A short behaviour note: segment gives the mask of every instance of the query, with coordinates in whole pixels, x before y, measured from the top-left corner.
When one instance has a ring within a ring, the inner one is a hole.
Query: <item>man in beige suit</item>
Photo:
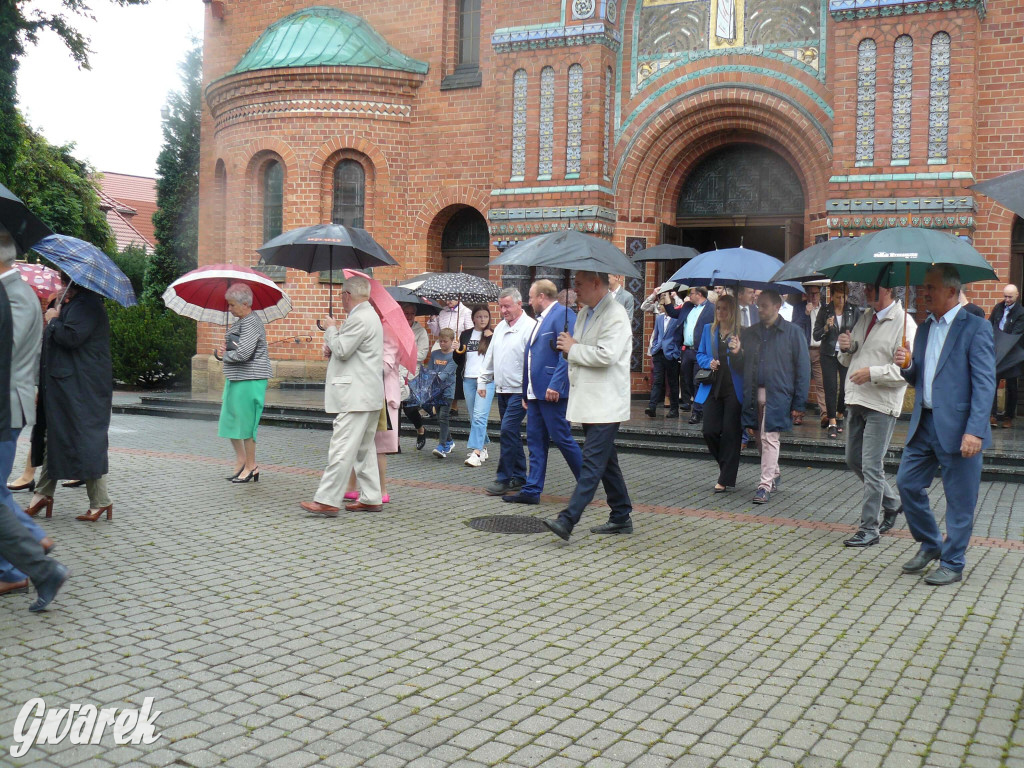
[[[325,318],[325,344],[330,354],[325,385],[325,412],[336,414],[326,467],[313,502],[302,502],[301,506],[308,511],[329,517],[337,517],[351,472],[355,469],[361,494],[359,501],[344,506],[349,511],[381,511],[382,499],[374,441],[379,416],[384,403],[383,374],[383,333],[381,321],[369,302],[370,282],[357,276],[345,280],[342,299],[347,318],[342,325],[333,318]]]
[[[566,416],[568,421],[582,423],[585,437],[582,453],[582,468],[573,494],[566,509],[561,511],[557,519],[542,521],[550,530],[567,542],[585,507],[593,500],[599,482],[603,483],[610,511],[609,522],[591,529],[592,534],[627,534],[633,531],[631,518],[632,506],[618,462],[614,442],[620,423],[630,418],[630,383],[629,368],[632,337],[630,322],[625,310],[609,290],[609,277],[606,273],[576,272],[574,283],[579,299],[586,307],[577,318],[573,334],[560,333],[556,347],[568,357],[569,398]]]

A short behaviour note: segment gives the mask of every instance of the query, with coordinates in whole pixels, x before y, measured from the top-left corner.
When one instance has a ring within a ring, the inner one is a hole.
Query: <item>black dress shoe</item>
[[[927,576],[923,579],[925,583],[935,586],[942,586],[951,584],[962,581],[962,573],[949,569],[941,565],[937,570]]]
[[[55,568],[50,578],[43,582],[35,584],[37,592],[37,598],[29,607],[29,612],[39,612],[44,611],[56,596],[58,592],[70,576],[70,571],[60,563],[56,563]]]
[[[590,532],[596,534],[629,534],[633,533],[633,525],[631,520],[624,523],[616,523],[608,522],[602,525],[591,528]]]
[[[694,412],[690,417],[687,424],[693,425],[701,423],[702,419],[702,414]]]
[[[683,403],[685,404],[680,404],[680,410],[684,412],[690,412],[691,410],[691,404],[689,403]]]
[[[844,541],[844,546],[849,547],[865,547],[877,544],[879,543],[879,536],[877,535],[872,536],[863,531],[859,531],[852,537]]]
[[[485,488],[486,495],[493,496],[501,496],[509,491],[509,485],[505,483],[501,483],[497,481],[494,481]]]
[[[897,510],[892,512],[886,511],[883,514],[883,520],[879,528],[879,533],[884,534],[893,528],[896,522],[898,515],[902,513],[903,509],[902,504]]]
[[[542,519],[543,524],[553,533],[566,542],[570,540],[571,530],[558,519]]]
[[[922,572],[933,560],[938,560],[940,556],[940,552],[922,550],[913,558],[902,566],[902,572],[910,574]]]
[[[7,483],[7,489],[12,492],[25,491],[33,492],[36,486],[36,482],[34,478],[27,483],[18,485],[18,484]]]
[[[666,418],[670,418],[674,419],[679,417],[679,413],[678,410],[669,410],[666,415]]]
[[[644,411],[647,416],[652,418],[656,417],[656,409],[651,407],[647,407]]]
[[[513,495],[505,495],[502,497],[502,501],[507,503],[526,504],[530,504],[535,505],[539,504],[539,496],[534,496],[518,493]]]

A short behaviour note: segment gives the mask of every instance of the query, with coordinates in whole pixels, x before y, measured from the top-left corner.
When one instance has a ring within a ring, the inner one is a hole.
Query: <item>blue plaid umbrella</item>
[[[31,248],[44,257],[68,275],[74,283],[127,307],[137,303],[130,280],[105,253],[91,243],[72,237],[58,234],[45,237]]]

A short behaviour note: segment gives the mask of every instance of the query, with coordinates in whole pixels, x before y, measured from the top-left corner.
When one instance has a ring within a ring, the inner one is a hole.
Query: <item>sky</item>
[[[90,0],[95,21],[67,14],[72,24],[90,40],[90,70],[79,70],[61,40],[52,34],[43,34],[37,46],[28,45],[20,66],[18,80],[19,107],[30,125],[55,144],[76,143],[75,156],[90,163],[96,170],[146,176],[156,176],[156,159],[163,144],[161,112],[169,92],[181,89],[178,67],[194,38],[202,39],[205,6],[202,0],[152,0],[148,6],[121,7],[108,0]],[[62,7],[59,0],[28,0],[25,8],[51,10]]]

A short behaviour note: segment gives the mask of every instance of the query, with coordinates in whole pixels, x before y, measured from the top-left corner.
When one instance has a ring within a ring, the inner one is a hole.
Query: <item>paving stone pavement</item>
[[[261,427],[259,484],[228,485],[232,453],[213,423],[115,415],[110,433],[114,519],[91,524],[73,520],[87,505],[83,490],[58,490],[53,519],[42,521],[74,575],[47,615],[29,615],[25,593],[0,597],[0,766],[481,766],[850,766],[1024,766],[1024,669],[1023,586],[1024,485],[984,482],[966,579],[956,587],[932,588],[898,569],[917,550],[903,523],[878,546],[859,552],[841,546],[859,516],[859,485],[848,471],[784,468],[783,488],[762,508],[750,503],[757,467],[740,466],[740,491],[711,496],[715,467],[709,460],[621,456],[636,511],[633,537],[600,537],[586,531],[606,518],[600,505],[590,509],[568,546],[549,534],[510,536],[477,532],[464,524],[472,516],[509,513],[554,516],[573,487],[563,460],[553,451],[544,505],[514,508],[479,492],[492,479],[498,446],[482,469],[464,468],[458,449],[447,462],[411,448],[390,463],[392,502],[379,514],[310,520],[296,504],[312,497],[330,436],[322,431]],[[23,759],[10,757],[15,720],[24,703],[39,695],[53,708],[73,703],[136,707],[152,695],[160,738],[152,745],[62,744],[34,746]]]

